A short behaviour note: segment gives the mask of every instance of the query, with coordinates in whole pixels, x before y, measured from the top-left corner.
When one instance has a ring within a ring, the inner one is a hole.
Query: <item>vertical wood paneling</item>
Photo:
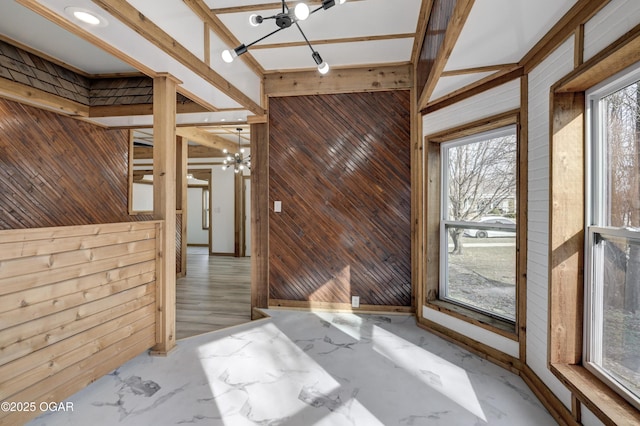
[[[411,249],[410,146],[409,91],[386,92],[278,98],[270,98],[269,138],[269,192],[271,206],[274,200],[282,201],[283,213],[270,212],[269,231],[270,263],[270,298],[275,299],[338,303],[350,303],[351,295],[359,295],[361,304],[399,306],[411,306]]]

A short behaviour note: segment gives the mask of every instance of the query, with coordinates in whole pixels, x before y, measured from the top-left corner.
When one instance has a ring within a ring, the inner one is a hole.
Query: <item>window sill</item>
[[[550,368],[552,372],[564,385],[568,387],[581,403],[591,411],[604,423],[610,425],[640,424],[640,412],[585,368],[579,365],[563,364],[551,364]]]
[[[430,300],[425,305],[430,308],[485,329],[512,340],[518,341],[518,336],[515,324],[511,322],[498,319],[464,307],[456,304],[441,300]]]

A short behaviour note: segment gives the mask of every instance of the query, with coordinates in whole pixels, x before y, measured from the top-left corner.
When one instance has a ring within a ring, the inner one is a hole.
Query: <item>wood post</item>
[[[181,238],[180,240],[181,244],[180,257],[181,262],[178,277],[186,276],[187,268],[187,205],[188,183],[187,177],[188,169],[188,140],[180,136],[176,136],[176,167],[177,171],[176,180],[176,209],[181,215],[181,227],[180,232]]]
[[[155,219],[164,221],[161,230],[156,281],[156,344],[152,349],[152,353],[165,356],[175,345],[176,297],[175,292],[176,236],[176,88],[180,82],[170,75],[163,74],[154,78],[153,100],[154,122],[153,128],[154,136],[153,156],[154,196],[154,215]]]
[[[253,317],[253,308],[268,308],[269,292],[269,213],[270,209],[269,202],[269,156],[268,123],[251,123],[251,155],[252,161],[251,182],[251,304]]]

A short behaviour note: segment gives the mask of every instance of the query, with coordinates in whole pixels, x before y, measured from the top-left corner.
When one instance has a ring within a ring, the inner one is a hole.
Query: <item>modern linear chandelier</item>
[[[233,167],[235,173],[239,173],[243,171],[245,167],[250,170],[251,163],[250,162],[250,155],[244,158],[244,149],[240,148],[241,144],[241,134],[242,128],[235,128],[238,132],[238,138],[239,152],[232,155],[229,153],[227,149],[223,149],[223,153],[227,155],[223,163],[222,169],[226,170],[229,168]]]
[[[273,19],[279,28],[247,45],[243,44],[232,50],[224,50],[222,53],[222,58],[225,62],[230,63],[237,57],[247,52],[248,48],[276,33],[293,25],[297,27],[312,52],[312,57],[317,65],[319,73],[326,74],[329,70],[329,66],[327,62],[323,61],[319,53],[314,49],[297,22],[305,20],[311,15],[322,9],[326,10],[337,4],[343,4],[347,0],[322,0],[321,5],[314,10],[310,10],[308,5],[304,3],[299,3],[292,9],[289,8],[285,0],[282,0],[282,12],[272,16],[265,17],[255,14],[251,15],[249,21],[252,26],[259,26],[264,20]]]

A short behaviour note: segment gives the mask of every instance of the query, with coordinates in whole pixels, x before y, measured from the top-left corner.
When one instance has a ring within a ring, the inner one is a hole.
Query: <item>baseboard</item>
[[[449,329],[434,322],[421,318],[417,318],[417,325],[422,328],[475,354],[482,358],[510,371],[515,374],[519,375],[550,414],[561,426],[576,426],[580,424],[573,419],[572,414],[535,373],[530,367],[522,362],[518,359],[503,353],[489,346]]]
[[[413,314],[414,310],[411,306],[406,306],[366,305],[361,305],[357,308],[353,308],[351,304],[345,303],[322,302],[314,301],[299,301],[276,299],[269,299],[268,304],[270,309],[275,308],[283,308],[295,310],[303,310],[308,311],[315,310],[339,312],[365,313],[406,314]]]
[[[417,318],[417,325],[422,328],[446,340],[464,348],[482,358],[492,362],[516,374],[520,373],[522,364],[520,360],[502,352],[492,347],[477,341],[465,335],[461,334],[432,321],[422,318]]]
[[[536,396],[558,423],[560,425],[581,425],[573,417],[570,411],[565,406],[546,385],[529,366],[525,364],[520,373],[521,377]]]

